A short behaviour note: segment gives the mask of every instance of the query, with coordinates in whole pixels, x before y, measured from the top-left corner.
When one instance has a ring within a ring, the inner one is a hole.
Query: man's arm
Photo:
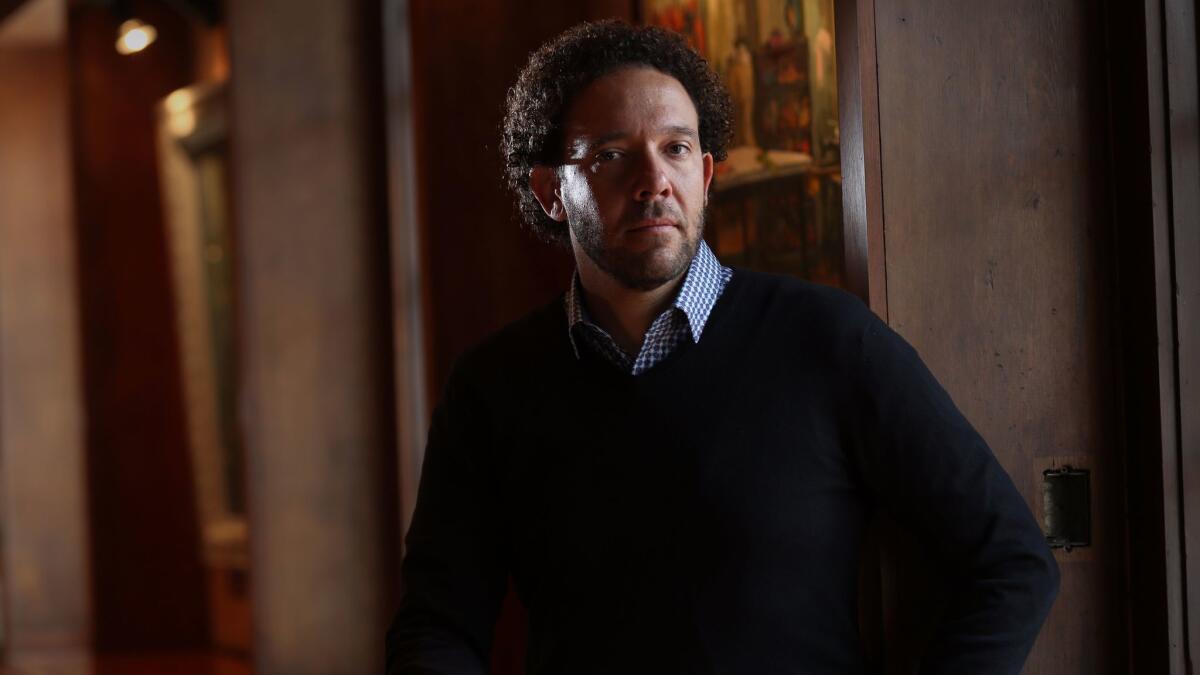
[[[402,567],[403,598],[387,637],[387,674],[392,675],[465,675],[486,673],[494,625],[504,593],[507,574],[503,560],[495,482],[490,467],[491,460],[485,413],[475,393],[458,376],[452,376],[433,418],[424,460],[414,516],[406,541],[407,550]]]
[[[864,476],[881,503],[959,572],[951,602],[921,664],[922,674],[1015,675],[1019,673],[1054,599],[1059,585],[1059,570],[1030,509],[979,434],[968,423],[913,350],[903,339],[872,315],[863,334],[859,391],[858,457]]]

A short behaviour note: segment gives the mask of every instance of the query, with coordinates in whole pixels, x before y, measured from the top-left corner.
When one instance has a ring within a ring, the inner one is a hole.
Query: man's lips
[[[631,227],[627,228],[627,232],[650,232],[663,230],[671,228],[677,228],[678,224],[674,220],[668,219],[657,218],[655,219],[644,219],[634,222]]]

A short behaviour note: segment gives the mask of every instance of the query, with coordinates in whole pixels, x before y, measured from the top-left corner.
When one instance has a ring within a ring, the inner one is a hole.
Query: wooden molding
[[[846,275],[850,290],[867,302],[878,315],[887,321],[887,303],[878,91],[875,33],[875,15],[874,0],[835,0],[839,106],[843,186],[843,199]]]

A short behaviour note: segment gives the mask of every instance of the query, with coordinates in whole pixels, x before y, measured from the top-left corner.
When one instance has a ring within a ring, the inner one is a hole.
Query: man
[[[433,420],[404,569],[405,596],[388,641],[391,673],[483,673],[494,624],[509,576],[529,613],[528,671],[547,674],[620,673],[862,673],[867,668],[857,643],[857,572],[861,530],[873,508],[885,508],[932,546],[953,572],[955,596],[922,665],[925,673],[1018,673],[1056,592],[1059,571],[1027,506],[993,456],[908,345],[850,295],[791,278],[723,268],[701,240],[708,189],[731,132],[729,98],[705,62],[670,33],[612,22],[577,26],[536,52],[509,94],[502,149],[521,212],[539,234],[571,245],[578,272],[564,297],[493,336],[457,363]]]

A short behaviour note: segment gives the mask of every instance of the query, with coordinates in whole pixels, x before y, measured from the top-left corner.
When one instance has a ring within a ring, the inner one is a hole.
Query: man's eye
[[[668,146],[668,152],[673,155],[677,155],[681,156],[690,153],[690,146],[684,143],[675,143]]]
[[[620,157],[621,153],[616,150],[606,150],[601,152],[596,155],[597,159],[603,161],[611,161],[616,159]]]

